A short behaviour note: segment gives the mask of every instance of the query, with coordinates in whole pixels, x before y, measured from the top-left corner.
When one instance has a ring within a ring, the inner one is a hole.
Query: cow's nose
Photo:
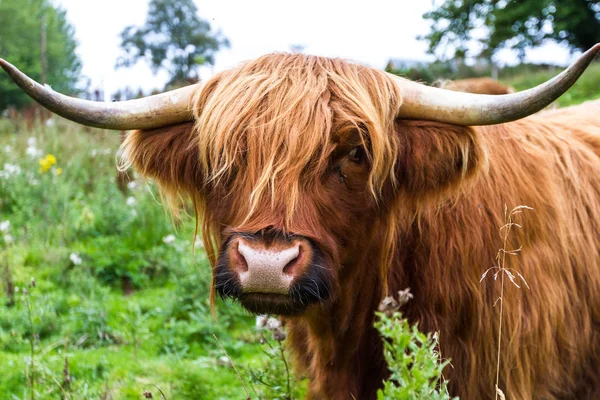
[[[241,237],[235,239],[230,248],[230,260],[231,266],[238,274],[242,288],[244,293],[263,293],[288,294],[290,285],[295,275],[301,269],[299,265],[302,259],[306,258],[303,254],[305,244],[299,241],[276,246],[266,247],[260,242],[248,241]]]

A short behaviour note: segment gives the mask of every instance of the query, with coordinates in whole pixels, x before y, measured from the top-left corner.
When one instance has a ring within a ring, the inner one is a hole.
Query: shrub
[[[436,334],[427,334],[420,332],[417,325],[410,325],[398,310],[400,304],[393,299],[388,297],[381,302],[380,311],[375,314],[377,319],[374,325],[384,340],[384,355],[391,375],[384,383],[383,389],[379,389],[377,395],[378,400],[407,400],[411,399],[436,400],[450,400],[447,388],[447,382],[443,377],[443,370],[450,362],[446,360],[442,360],[438,350],[438,340]],[[406,291],[401,291],[400,296],[400,303],[405,303],[412,296]]]

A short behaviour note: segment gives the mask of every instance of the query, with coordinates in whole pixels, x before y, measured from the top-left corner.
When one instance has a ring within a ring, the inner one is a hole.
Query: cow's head
[[[389,207],[382,195],[394,188],[399,142],[395,134],[395,119],[401,104],[400,92],[392,79],[383,72],[338,60],[294,54],[269,55],[217,75],[207,83],[194,101],[195,123],[153,132],[137,131],[130,134],[124,145],[126,157],[145,175],[155,178],[175,197],[182,191],[194,198],[204,227],[205,243],[214,243],[214,286],[220,295],[235,297],[250,311],[284,314],[300,313],[313,303],[325,301],[335,296],[344,268],[351,268],[372,239],[381,211]]]
[[[32,95],[54,111],[88,125],[135,128],[124,143],[126,161],[159,183],[175,210],[182,194],[192,199],[200,222],[213,268],[213,286],[220,295],[238,298],[247,309],[256,313],[299,314],[313,304],[334,299],[346,277],[359,267],[383,275],[401,218],[398,209],[409,209],[451,191],[485,164],[485,152],[475,131],[465,126],[497,123],[521,118],[546,106],[570,86],[600,49],[596,47],[556,79],[530,91],[504,96],[479,96],[425,87],[379,71],[342,60],[296,54],[271,54],[219,74],[203,85],[147,100],[145,114],[138,111],[142,103],[119,105],[108,114],[87,103],[73,111],[72,105],[63,110],[53,101],[44,103],[45,89],[36,87]],[[2,64],[14,76],[18,73]]]

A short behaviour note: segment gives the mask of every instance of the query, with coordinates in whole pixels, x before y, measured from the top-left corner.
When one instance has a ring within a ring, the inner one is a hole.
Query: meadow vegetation
[[[222,399],[245,398],[244,389],[212,334],[217,337],[246,380],[251,380],[250,370],[260,372],[271,359],[262,355],[267,346],[259,343],[262,333],[254,329],[255,318],[228,302],[219,303],[216,321],[211,314],[208,302],[210,269],[199,239],[193,252],[193,218],[176,230],[163,209],[152,184],[134,178],[120,190],[116,182],[119,135],[111,131],[87,130],[61,122],[56,126],[28,128],[2,121],[0,136],[0,275],[2,284],[0,299],[0,397],[8,399],[51,398],[96,399],[140,399],[146,389],[160,399],[159,387],[168,399]]]
[[[600,61],[596,61],[591,65],[571,88],[562,96],[555,103],[561,107],[569,106],[578,104],[588,100],[600,99]],[[513,87],[518,91],[530,88],[542,83],[558,74],[563,69],[558,67],[548,68],[515,68],[499,78],[502,82]]]

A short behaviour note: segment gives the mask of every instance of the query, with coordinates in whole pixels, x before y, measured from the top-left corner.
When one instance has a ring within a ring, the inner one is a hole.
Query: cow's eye
[[[364,152],[363,148],[361,146],[357,146],[352,149],[348,154],[349,160],[357,164],[362,164],[365,155]]]

